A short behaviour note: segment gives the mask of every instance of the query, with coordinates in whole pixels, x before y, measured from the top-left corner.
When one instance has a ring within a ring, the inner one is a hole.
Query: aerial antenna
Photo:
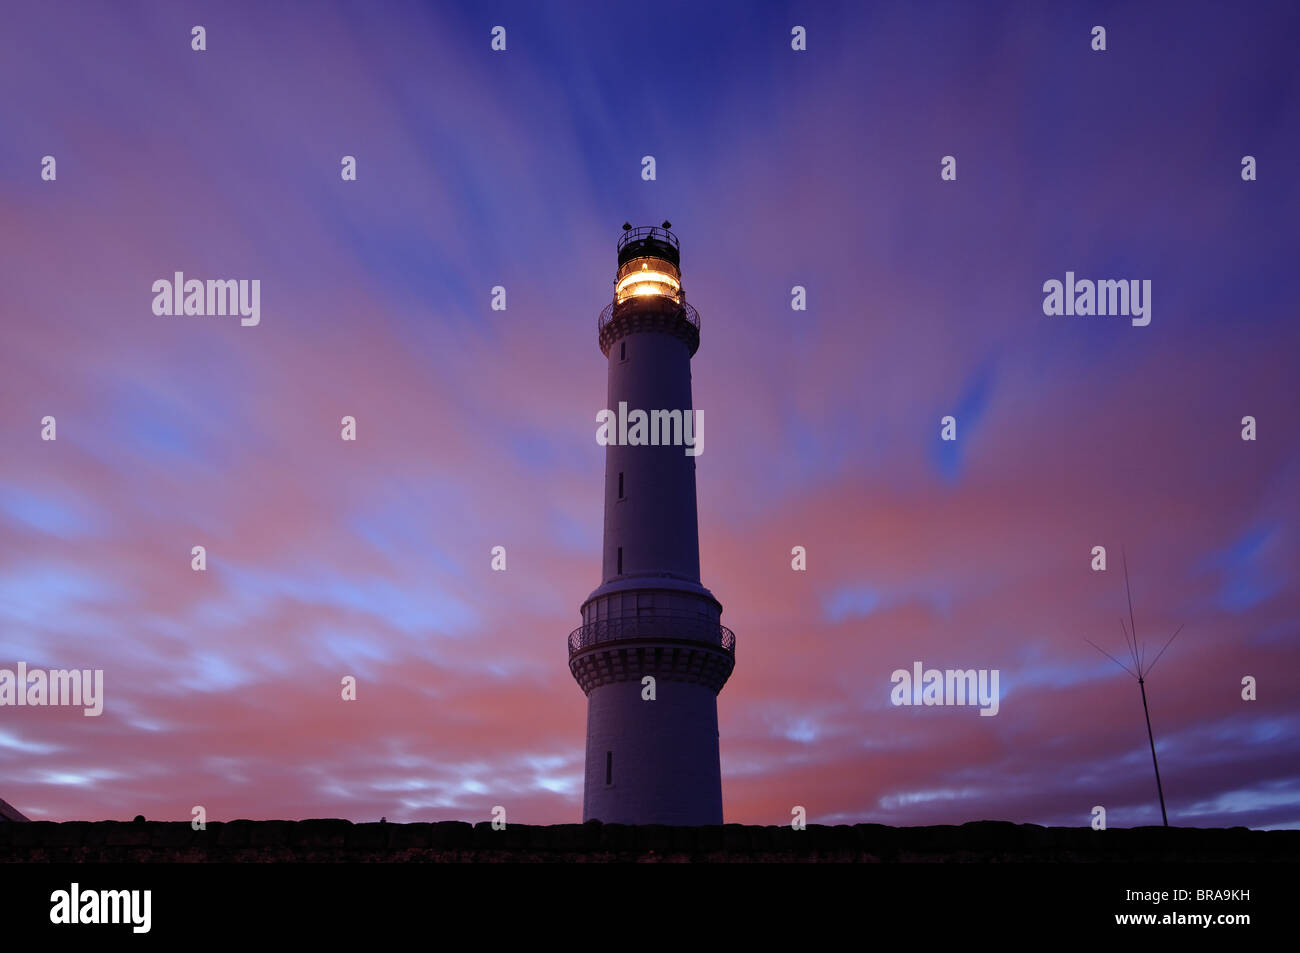
[[[1137,638],[1126,556],[1122,549],[1126,589],[1130,618],[1127,627],[1121,615],[1120,622],[1132,663],[1131,668],[1120,661],[1090,640],[1085,640],[1113,662],[1137,679],[1141,692],[1162,815],[1164,826],[1169,827],[1154,743],[1145,688],[1145,680],[1168,648],[1185,626],[1180,625],[1149,665],[1145,665],[1145,649]]]

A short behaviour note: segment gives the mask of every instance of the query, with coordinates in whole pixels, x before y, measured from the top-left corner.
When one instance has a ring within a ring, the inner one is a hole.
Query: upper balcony
[[[676,267],[680,267],[680,244],[678,239],[668,228],[655,226],[643,227],[626,229],[618,242],[618,260],[620,267],[635,257],[656,257],[670,262]]]

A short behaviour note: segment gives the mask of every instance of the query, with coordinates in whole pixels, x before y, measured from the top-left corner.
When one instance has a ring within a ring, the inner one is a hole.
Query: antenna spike
[[[1130,613],[1130,625],[1132,632],[1132,637],[1135,647],[1137,646],[1136,629],[1131,593],[1131,588],[1127,566],[1126,551],[1122,546],[1122,555],[1125,578],[1127,596]],[[1141,663],[1139,658],[1138,663],[1139,674],[1141,672]]]
[[[1091,645],[1117,665],[1122,669],[1135,677],[1137,676],[1126,666],[1090,640],[1084,639]]]
[[[1156,656],[1148,670],[1148,675],[1155,666],[1164,652],[1173,642],[1184,627],[1184,625],[1180,625],[1162,649]]]
[[[1134,663],[1134,666],[1139,670],[1135,677],[1140,677],[1140,666],[1136,655],[1135,644],[1131,639],[1128,629],[1121,616],[1120,620],[1125,639],[1125,644]]]

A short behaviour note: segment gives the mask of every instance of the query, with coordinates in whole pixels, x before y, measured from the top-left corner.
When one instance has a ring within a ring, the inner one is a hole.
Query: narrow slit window
[[[607,751],[606,758],[606,776],[605,783],[608,785],[612,784],[612,751]]]
[[[626,341],[622,341],[620,344],[620,360],[626,360]]]
[[[623,551],[622,547],[617,547],[617,573],[622,575],[623,569]]]
[[[624,499],[624,473],[620,471],[618,478],[618,499]]]

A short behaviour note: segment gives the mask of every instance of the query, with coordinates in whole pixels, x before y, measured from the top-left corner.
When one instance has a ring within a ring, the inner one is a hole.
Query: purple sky
[[[737,635],[737,668],[719,701],[726,820],[781,824],[802,804],[812,822],[952,823],[985,818],[1083,826],[1102,804],[1112,827],[1160,823],[1138,687],[1084,640],[1123,653],[1121,547],[1128,549],[1138,633],[1152,654],[1180,623],[1186,627],[1147,685],[1172,824],[1300,827],[1300,396],[1300,310],[1294,285],[1300,115],[1295,4],[1091,6],[1091,12],[1044,4],[604,4],[17,4],[6,8],[0,39],[0,667],[103,668],[106,710],[0,707],[0,795],[31,818],[188,817],[201,804],[212,818],[486,819],[499,803],[516,823],[574,822],[581,815],[584,697],[568,672],[565,640],[600,573],[603,450],[593,438],[606,387],[595,317],[610,296],[619,224],[672,221],[682,241],[684,287],[704,320],[692,381],[707,433],[697,470],[703,576]],[[919,660],[928,667],[1000,670],[1001,709],[891,707],[890,674]],[[180,270],[189,277],[260,279],[262,321],[153,315],[151,284]],[[1152,281],[1152,320],[1044,316],[1042,284],[1066,275]],[[358,181],[340,181],[341,156],[357,156]],[[956,156],[958,181],[939,181],[941,156]],[[938,439],[943,415],[958,417],[958,441]],[[339,440],[342,415],[358,418],[358,441]],[[1090,571],[1093,546],[1108,547],[1110,570]],[[356,703],[338,697],[345,674],[360,679]],[[1241,181],[1241,156],[1257,157],[1259,181]],[[807,52],[789,49],[794,24],[808,27]],[[190,571],[193,545],[207,546],[208,571]],[[808,572],[790,570],[793,545],[808,548]],[[1107,27],[1107,52],[1089,49],[1093,24]],[[192,25],[207,27],[207,51],[190,50]],[[808,311],[790,310],[793,285],[807,287]],[[507,311],[489,309],[492,286],[507,287]],[[508,571],[490,571],[494,545],[507,547]],[[507,27],[507,52],[488,48],[496,24]],[[39,439],[43,416],[57,417],[57,441]],[[1241,700],[1244,675],[1258,678],[1258,701]],[[1241,440],[1242,416],[1258,419],[1258,440]],[[42,156],[57,158],[57,180],[41,181]],[[657,181],[640,179],[645,154],[656,156]]]

